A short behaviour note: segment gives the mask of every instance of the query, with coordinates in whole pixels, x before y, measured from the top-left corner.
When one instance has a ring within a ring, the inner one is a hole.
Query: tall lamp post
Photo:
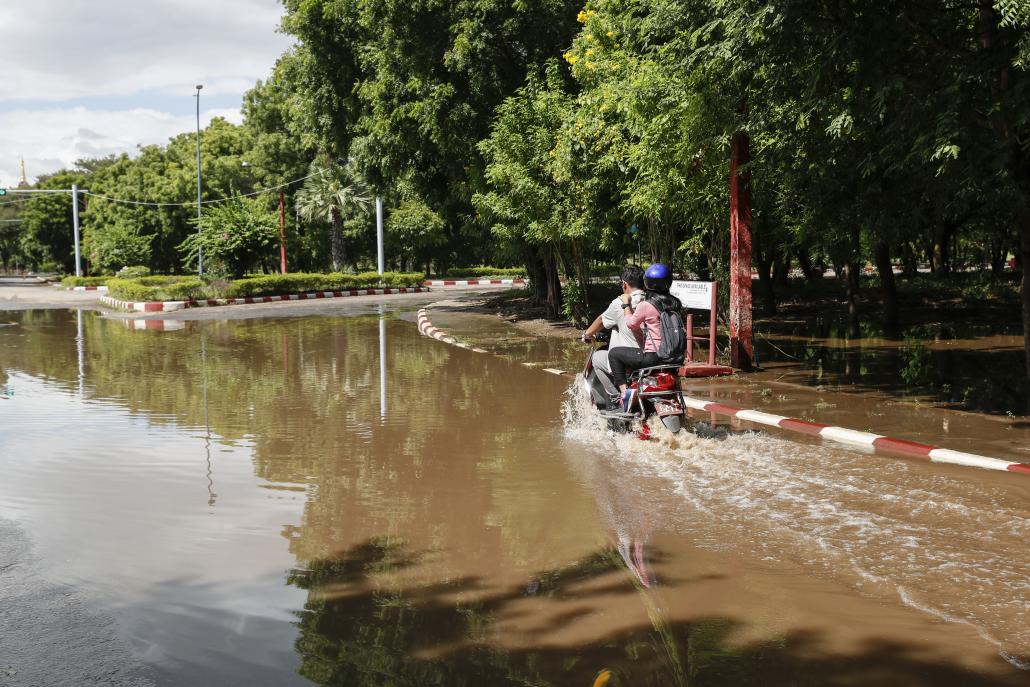
[[[202,214],[202,206],[201,191],[202,187],[201,166],[200,131],[200,92],[203,87],[202,83],[196,86],[196,147],[197,169],[197,203],[198,235],[201,231],[199,224]],[[198,246],[198,275],[203,275],[203,261],[202,246]]]

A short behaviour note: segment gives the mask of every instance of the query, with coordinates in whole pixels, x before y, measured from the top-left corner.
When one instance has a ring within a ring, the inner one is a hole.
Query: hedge
[[[198,277],[178,277],[161,284],[150,285],[142,283],[144,279],[153,280],[153,276],[134,280],[112,278],[107,282],[109,296],[126,301],[140,301],[191,300],[201,298],[206,298],[210,290],[209,286]]]
[[[113,277],[105,276],[91,276],[87,277],[71,276],[66,276],[61,280],[61,284],[65,287],[88,286],[97,286],[104,285]]]
[[[236,297],[286,294],[313,291],[331,291],[384,286],[393,287],[411,287],[418,286],[426,279],[423,273],[402,273],[388,272],[381,275],[374,272],[366,272],[357,274],[334,273],[326,274],[301,273],[281,275],[264,275],[236,280],[230,283],[225,290],[226,297]]]
[[[469,267],[464,268],[452,268],[445,271],[443,276],[450,279],[481,278],[492,277],[495,278],[512,278],[517,277],[526,278],[526,268]]]
[[[108,279],[109,295],[118,299],[132,301],[192,300],[210,298],[234,298],[251,296],[278,295],[315,291],[334,291],[360,288],[418,286],[424,281],[425,274],[419,273],[383,273],[367,272],[358,274],[333,273],[329,274],[312,274],[300,273],[281,275],[263,275],[244,278],[230,282],[218,281],[208,283],[197,277],[184,277],[150,276],[131,280],[114,278]]]

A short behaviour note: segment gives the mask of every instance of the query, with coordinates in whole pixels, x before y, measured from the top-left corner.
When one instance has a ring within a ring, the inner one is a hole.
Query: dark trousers
[[[660,361],[657,353],[651,352],[644,353],[639,349],[624,347],[618,347],[609,351],[609,363],[614,381],[618,387],[627,383],[627,375],[634,370],[660,365]]]

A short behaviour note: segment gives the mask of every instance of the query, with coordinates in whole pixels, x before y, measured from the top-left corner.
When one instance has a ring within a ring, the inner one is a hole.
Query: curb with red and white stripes
[[[180,320],[148,319],[127,319],[123,321],[127,329],[138,331],[156,331],[163,332],[184,330],[187,322]]]
[[[70,287],[69,291],[82,292],[94,291],[98,292],[103,293],[108,291],[108,287],[104,285],[100,285],[96,286],[80,286]]]
[[[1030,474],[1030,464],[979,455],[882,435],[776,415],[755,410],[743,409],[713,401],[693,398],[683,395],[684,404],[689,408],[807,435],[846,445],[867,448],[904,457],[928,460],[933,463],[947,464],[1018,473]],[[421,309],[418,313],[418,325],[421,333],[441,341],[466,348],[472,347],[458,342],[449,335],[433,326],[429,320],[427,309]],[[560,375],[571,374],[561,370],[545,369],[549,373]],[[480,349],[471,349],[480,352],[487,352]]]
[[[525,285],[528,281],[520,277],[511,279],[477,279],[455,280],[446,279],[442,280],[428,280],[423,282],[423,286],[432,287],[455,286],[495,285]]]
[[[267,303],[349,297],[371,295],[386,295],[425,292],[429,290],[422,287],[396,287],[394,288],[364,289],[353,289],[345,291],[323,291],[275,296],[260,296],[237,298],[176,301],[127,302],[109,297],[100,298],[102,304],[117,309],[139,312],[171,312],[188,308]]]
[[[483,349],[477,348],[459,341],[432,325],[428,318],[427,310],[423,308],[418,311],[417,316],[417,325],[420,332],[424,335],[442,342],[479,353],[488,353]]]
[[[898,438],[776,415],[755,410],[742,409],[716,402],[692,398],[684,396],[684,402],[690,408],[735,418],[762,425],[771,426],[848,445],[870,448],[905,457],[929,460],[930,462],[1030,474],[1030,464],[1022,463],[958,451]]]

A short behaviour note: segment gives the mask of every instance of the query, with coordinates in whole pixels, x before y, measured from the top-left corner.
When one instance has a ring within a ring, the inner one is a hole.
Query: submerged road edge
[[[868,448],[898,457],[924,459],[934,463],[946,464],[1007,472],[1030,474],[1030,464],[973,454],[898,438],[776,415],[755,410],[743,409],[713,401],[684,396],[684,402],[689,408],[735,418],[758,424],[803,434],[846,445]],[[417,325],[420,332],[424,335],[452,345],[482,353],[487,351],[459,342],[448,334],[432,325],[428,315],[428,308],[421,308],[417,315]],[[548,368],[542,371],[558,375],[568,375],[566,371]]]

